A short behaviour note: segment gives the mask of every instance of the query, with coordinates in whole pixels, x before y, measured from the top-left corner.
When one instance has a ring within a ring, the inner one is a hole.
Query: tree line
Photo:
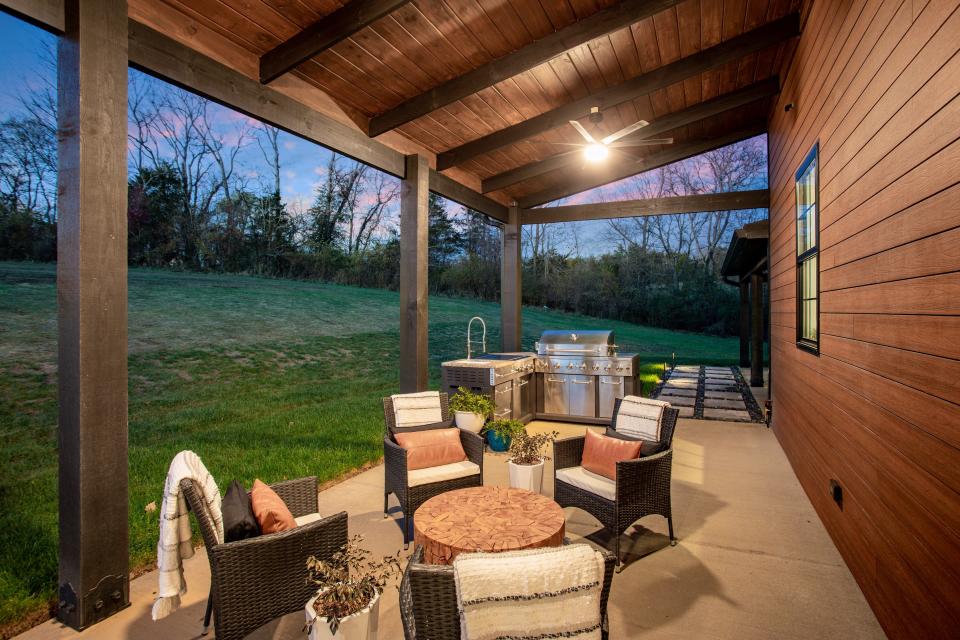
[[[134,266],[252,274],[394,289],[399,287],[399,180],[348,158],[326,151],[309,199],[288,201],[281,196],[283,133],[276,128],[227,111],[193,94],[131,71],[129,103],[128,261]],[[606,223],[524,226],[523,233],[523,303],[655,326],[727,334],[736,332],[736,294],[718,279],[719,262],[733,229],[763,212],[719,212],[613,220]],[[0,259],[52,261],[56,259],[56,102],[51,85],[23,93],[21,111],[0,123]],[[429,280],[431,293],[498,300],[500,287],[500,230],[480,213],[462,209],[431,193],[429,201]],[[749,141],[626,180],[598,195],[610,199],[657,197],[752,188],[765,178],[765,149],[759,141]],[[602,254],[590,253],[598,242],[609,248]]]

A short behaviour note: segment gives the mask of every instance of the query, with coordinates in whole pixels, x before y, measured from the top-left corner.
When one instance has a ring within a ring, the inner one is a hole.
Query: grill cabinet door
[[[569,415],[576,416],[596,417],[596,377],[574,375],[576,376],[567,376],[569,379],[568,391],[569,401]]]
[[[544,413],[553,414],[567,415],[569,411],[568,388],[568,376],[556,374],[546,373],[544,376]]]
[[[495,406],[494,413],[494,419],[508,419],[513,417],[513,381],[508,381],[495,386],[494,391],[494,402]]]
[[[624,378],[619,376],[599,376],[599,383],[598,397],[599,409],[599,418],[611,418],[615,400],[624,396]]]

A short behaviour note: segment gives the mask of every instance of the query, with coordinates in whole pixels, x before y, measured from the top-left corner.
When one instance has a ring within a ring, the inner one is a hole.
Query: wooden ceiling
[[[730,133],[765,127],[771,92],[743,105],[688,122],[696,114],[691,108],[775,76],[792,53],[793,39],[781,32],[757,43],[756,31],[798,11],[801,0],[686,0],[681,2],[625,0],[351,0],[347,8],[338,0],[130,0],[131,17],[162,31],[181,18],[188,32],[213,32],[224,47],[258,59],[272,65],[264,80],[281,75],[283,60],[305,59],[287,74],[330,97],[364,133],[383,124],[414,99],[482,68],[475,76],[497,68],[516,73],[402,124],[378,139],[397,148],[398,135],[416,147],[440,156],[441,167],[457,165],[450,175],[471,175],[473,184],[497,188],[488,195],[503,202],[516,201],[530,205],[570,190],[570,185],[589,186],[617,173],[612,167],[588,168],[578,161],[532,170],[530,165],[572,150],[568,145],[582,140],[566,120],[570,110],[593,132],[605,135],[643,118],[654,125],[668,115],[679,114],[658,126],[657,137],[673,137],[675,144],[640,147],[615,153],[608,162],[644,168],[638,157],[671,158],[671,148],[692,148]],[[610,30],[524,71],[518,54],[549,40],[576,44],[577,27],[592,20]],[[703,50],[736,40],[731,59],[719,65],[677,65]],[[608,94],[615,97],[603,104],[603,121],[596,126],[587,119],[591,99]],[[276,48],[312,27],[312,40],[300,36],[299,58],[282,58],[288,51]],[[518,125],[539,117],[556,121],[533,129],[534,135],[512,135]],[[443,152],[470,150],[462,145],[485,139],[494,146],[462,157]],[[327,48],[306,59],[303,46],[305,40]],[[622,19],[624,4],[637,15],[652,14],[637,21]],[[626,81],[647,90],[623,94]],[[519,166],[530,175],[516,179]]]

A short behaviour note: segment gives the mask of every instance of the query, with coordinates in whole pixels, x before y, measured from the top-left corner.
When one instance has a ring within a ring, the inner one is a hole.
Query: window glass
[[[817,159],[815,155],[805,168],[796,183],[797,197],[797,230],[798,254],[802,254],[814,247],[816,243],[817,215],[817,188],[816,181]]]
[[[796,174],[796,225],[797,247],[797,341],[799,345],[809,349],[817,350],[819,336],[818,327],[819,305],[818,256],[818,146],[815,145]]]

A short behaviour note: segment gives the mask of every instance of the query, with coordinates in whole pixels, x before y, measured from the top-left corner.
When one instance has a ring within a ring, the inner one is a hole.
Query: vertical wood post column
[[[750,386],[759,387],[763,385],[763,321],[762,278],[758,273],[750,276],[751,330],[751,365]]]
[[[427,390],[428,381],[428,212],[429,166],[424,157],[419,155],[407,155],[406,160],[405,177],[401,185],[400,279],[400,392],[405,393]]]
[[[127,4],[125,0],[65,0],[65,33],[60,40],[58,57],[59,141],[58,259],[57,270],[59,339],[58,350],[59,410],[59,620],[80,630],[128,606],[127,308]]]
[[[520,210],[516,205],[509,207],[508,220],[502,229],[501,260],[501,344],[503,352],[512,352],[521,350],[522,321],[521,316],[522,294],[522,281],[521,276],[522,266]]]
[[[739,363],[741,367],[746,367],[750,366],[750,331],[751,327],[749,295],[749,282],[744,280],[739,283],[739,293],[740,297],[739,312],[739,328],[740,342]]]

